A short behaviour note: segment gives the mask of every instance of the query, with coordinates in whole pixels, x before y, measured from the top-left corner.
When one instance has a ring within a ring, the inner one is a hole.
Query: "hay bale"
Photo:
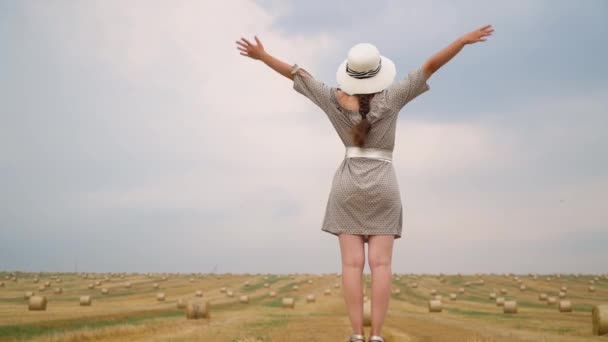
[[[234,292],[231,290],[227,290],[226,294],[228,297],[232,297],[234,296]]]
[[[324,295],[331,295],[331,290],[330,289],[326,289],[324,292]]]
[[[495,301],[496,305],[499,306],[504,306],[505,300],[505,298],[503,297],[497,297]]]
[[[562,292],[567,292],[567,287],[566,286],[562,286],[561,289]]]
[[[203,294],[202,290],[198,290],[195,292],[195,296],[198,297],[202,297],[203,295]]]
[[[506,313],[513,314],[517,313],[517,302],[512,300],[508,301],[505,301],[503,305],[503,313]]]
[[[437,291],[435,289],[431,289],[430,294],[432,295],[436,295]]]
[[[44,285],[40,285],[38,288],[38,291],[43,292],[47,289],[46,288]]]
[[[263,287],[264,286],[266,288],[267,288],[271,285],[268,283],[264,283]]]
[[[269,296],[271,297],[275,297],[276,296],[276,292],[274,291],[270,291]]]
[[[496,298],[496,294],[495,292],[491,292],[490,294],[489,292],[489,299],[491,300],[495,300]]]
[[[90,295],[82,295],[84,296],[80,296],[79,302],[80,306],[90,306],[92,302],[92,299]]]
[[[58,288],[54,288],[54,293],[57,294],[62,294],[63,290],[61,287],[56,287]]]
[[[433,299],[428,302],[428,306],[429,312],[441,312],[442,310],[442,304],[441,300]]]
[[[460,289],[458,290],[460,294],[463,294],[465,291],[465,289],[461,287],[462,288],[458,288]]]
[[[398,295],[401,293],[401,292],[400,288],[396,288],[393,290],[393,294]]]
[[[42,296],[34,295],[29,298],[28,309],[31,310],[37,310],[39,311],[46,310],[47,303],[47,299],[46,296]]]
[[[226,287],[221,287],[220,289],[220,293],[226,293],[227,289]]]
[[[101,291],[101,293],[105,295],[109,294],[109,289],[107,288],[102,288]]]
[[[504,288],[502,288],[501,287],[500,292],[502,295],[506,295],[507,294],[507,290]]]
[[[561,298],[565,298],[566,294],[565,292],[560,291],[558,295],[560,299]]]
[[[157,297],[156,295],[157,301],[165,301],[166,297],[165,293],[157,293]]]
[[[549,296],[546,301],[548,306],[555,305],[557,302],[557,298],[553,296]]]
[[[334,286],[334,288],[340,288],[340,284],[339,283],[335,283]]]
[[[186,305],[185,315],[187,319],[193,319],[210,318],[210,306],[208,301],[189,301]]]
[[[455,293],[451,293],[450,296],[450,300],[456,300],[457,296]]]
[[[311,280],[310,278],[308,281],[308,284],[312,284],[313,282],[312,278]]]
[[[89,283],[88,285],[88,289],[94,289],[95,287],[96,286],[92,283]]]
[[[309,294],[306,298],[306,302],[309,303],[314,303],[316,301],[315,296],[314,294]]]
[[[159,284],[158,283],[154,283],[153,286],[154,289],[158,289],[159,288]]]
[[[132,286],[131,282],[127,282],[126,284],[125,282],[125,287],[127,288],[131,288]]]
[[[593,286],[589,286],[588,289],[589,292],[595,292],[595,287]]]
[[[363,308],[363,326],[366,327],[371,327],[371,301],[367,300],[369,301],[364,301]]]
[[[417,288],[418,287],[418,283],[416,282],[415,282],[411,284],[411,288]]]
[[[538,297],[540,301],[546,301],[547,299],[547,294],[545,293],[540,293]]]
[[[30,297],[34,295],[35,294],[31,291],[26,291],[24,294],[24,300],[28,300]]]
[[[295,308],[295,299],[291,297],[285,297],[283,298],[282,299],[282,307],[285,308]]]
[[[249,297],[246,295],[241,295],[239,299],[240,303],[247,304],[249,303]]]
[[[558,304],[558,310],[561,312],[572,312],[572,306],[570,301],[568,300],[560,300]]]
[[[608,334],[608,304],[600,304],[594,306],[592,310],[592,322],[593,328],[592,330],[594,335],[604,335]]]
[[[433,297],[436,301],[437,300],[441,301],[442,299],[442,295],[438,295],[440,294],[436,295]]]
[[[521,284],[519,288],[520,290],[521,291],[525,291],[526,290],[526,286],[522,284],[522,286]]]

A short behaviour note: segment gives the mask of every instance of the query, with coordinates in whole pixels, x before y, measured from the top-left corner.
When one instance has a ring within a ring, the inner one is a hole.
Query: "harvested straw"
[[[40,285],[38,288],[38,291],[43,292],[47,289],[46,288],[44,285]]]
[[[454,293],[451,293],[450,296],[450,300],[455,300],[457,297],[458,296]]]
[[[334,286],[334,288],[340,288],[340,284],[339,283],[335,283]]]
[[[460,289],[458,290],[460,294],[463,294],[465,291],[465,289],[461,287],[462,288],[458,288]]]
[[[220,289],[220,293],[226,293],[227,290],[226,287],[221,287]]]
[[[306,302],[309,303],[314,303],[316,301],[315,296],[314,294],[309,294],[306,299]]]
[[[226,295],[229,297],[233,297],[234,295],[233,291],[231,290],[227,290]]]
[[[513,314],[517,313],[517,302],[512,300],[510,301],[505,301],[503,307],[503,313],[506,313]]]
[[[275,297],[276,296],[276,292],[274,291],[270,291],[269,296],[271,297]]]
[[[522,284],[522,286],[521,284],[519,288],[520,290],[521,291],[525,291],[526,290],[526,286]]]
[[[95,287],[96,286],[92,283],[89,283],[88,285],[88,289],[94,289]]]
[[[299,288],[299,286],[297,285],[293,285],[292,289],[297,291]]]
[[[370,327],[371,325],[371,303],[368,299],[368,301],[364,301],[363,308],[363,326]]]
[[[589,292],[595,292],[595,287],[593,286],[589,286],[588,289]]]
[[[442,295],[437,294],[437,296],[436,294],[433,298],[436,300],[437,300],[441,301],[442,299]]]
[[[27,300],[32,296],[35,294],[31,291],[26,291],[24,294],[24,299]]]
[[[268,283],[264,283],[264,287],[267,288],[271,285]]]
[[[572,312],[572,306],[570,301],[568,300],[560,300],[558,306],[558,310],[561,312]]]
[[[131,288],[132,286],[131,282],[127,282],[126,284],[125,282],[125,287],[127,288]]]
[[[324,292],[324,295],[331,295],[331,290],[330,289],[326,289]]]
[[[415,282],[411,284],[411,288],[417,288],[418,287],[418,283]]]
[[[500,292],[502,295],[506,295],[507,294],[507,290],[505,288],[501,288]]]
[[[159,284],[158,283],[154,283],[153,285],[154,289],[158,289],[159,288]]]
[[[285,297],[283,298],[282,299],[282,307],[285,308],[295,308],[295,299],[291,297]]]
[[[592,310],[592,326],[593,324],[592,330],[594,335],[604,335],[608,334],[608,304],[600,304],[594,306]]]
[[[495,302],[496,302],[497,307],[498,306],[504,306],[505,301],[504,297],[497,297]]]
[[[441,312],[442,310],[442,304],[441,300],[433,299],[428,302],[429,313],[430,312]]]
[[[566,294],[565,292],[560,291],[558,295],[560,298],[565,298]]]
[[[557,301],[556,297],[552,296],[548,296],[546,302],[547,300],[547,305],[554,305],[558,302]]]
[[[491,292],[489,295],[489,299],[491,300],[495,300],[496,298],[496,294],[495,292]]]
[[[393,290],[393,294],[399,295],[401,293],[401,289],[400,288],[396,288]]]
[[[46,310],[47,303],[47,299],[46,296],[42,296],[34,295],[29,298],[29,302],[28,309],[31,310]]]
[[[165,301],[166,297],[165,293],[158,293],[156,297],[157,297],[157,301]]]
[[[105,295],[109,294],[109,289],[107,288],[102,288],[101,291],[101,293]]]
[[[430,294],[432,295],[436,295],[437,291],[435,289],[431,289]]]
[[[538,297],[540,301],[546,301],[547,299],[548,298],[546,293],[540,293]]]
[[[92,302],[92,299],[90,295],[83,295],[85,296],[81,296],[79,302],[80,302],[80,306],[90,306]]]
[[[204,296],[203,295],[203,294],[202,290],[198,290],[195,292],[195,296],[200,297]]]
[[[249,297],[246,295],[241,295],[239,299],[240,303],[247,304],[249,303]]]
[[[186,305],[185,315],[187,319],[193,319],[210,318],[210,307],[208,301],[189,301]]]
[[[57,294],[61,294],[63,291],[64,290],[60,287],[56,287],[58,288],[54,288],[54,293]]]

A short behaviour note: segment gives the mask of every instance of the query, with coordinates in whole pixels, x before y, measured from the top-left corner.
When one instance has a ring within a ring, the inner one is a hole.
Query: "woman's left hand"
[[[262,44],[258,37],[254,35],[257,45],[252,44],[246,39],[242,37],[241,38],[242,41],[235,41],[240,46],[236,47],[242,52],[239,54],[249,57],[253,59],[258,60],[266,53]]]

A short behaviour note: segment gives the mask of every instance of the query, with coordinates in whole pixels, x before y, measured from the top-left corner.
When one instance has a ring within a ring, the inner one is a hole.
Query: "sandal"
[[[365,342],[365,336],[364,336],[360,334],[354,334],[350,336],[350,338],[346,341],[349,342],[356,342],[360,341]]]
[[[368,342],[385,342],[383,337],[375,335],[371,335],[373,336],[370,336],[370,338]]]

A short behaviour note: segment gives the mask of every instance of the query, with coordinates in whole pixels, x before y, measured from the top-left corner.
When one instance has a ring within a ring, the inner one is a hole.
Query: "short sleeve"
[[[293,89],[305,96],[322,109],[325,110],[329,107],[330,101],[330,94],[331,88],[323,82],[316,79],[305,70],[296,64],[290,69],[290,72],[293,76]]]
[[[386,91],[386,95],[387,105],[397,111],[401,110],[405,105],[416,97],[429,90],[430,88],[426,80],[422,66],[409,72],[407,77],[391,84]]]

